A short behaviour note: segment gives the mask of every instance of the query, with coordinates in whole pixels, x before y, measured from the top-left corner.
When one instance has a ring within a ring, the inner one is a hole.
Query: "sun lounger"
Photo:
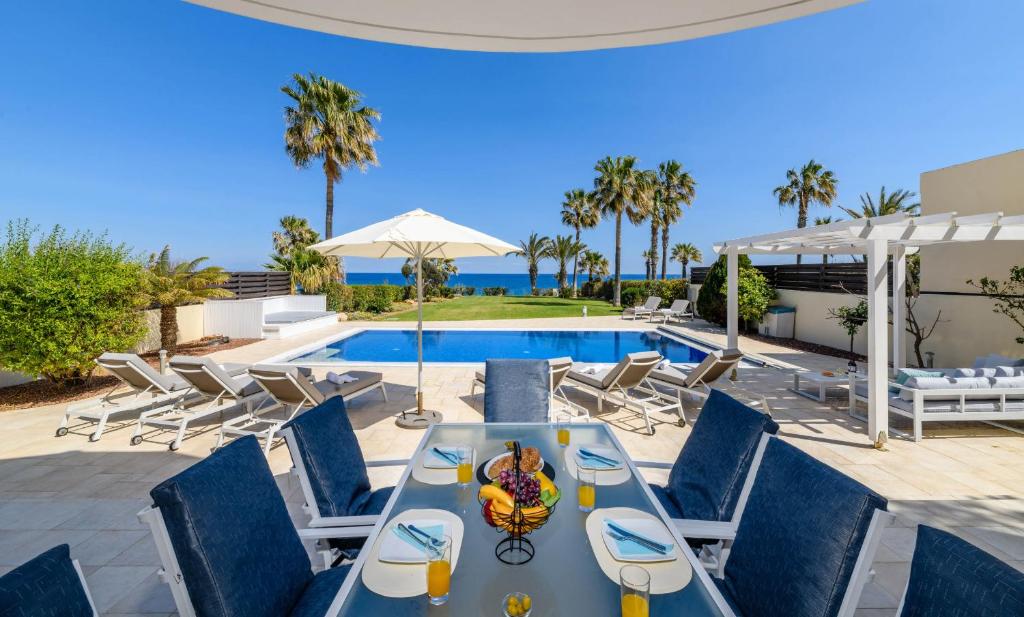
[[[268,455],[274,439],[280,427],[305,409],[321,404],[330,397],[337,396],[350,400],[378,388],[387,402],[387,396],[381,373],[358,371],[351,371],[344,374],[351,382],[337,383],[327,380],[314,382],[310,379],[311,371],[297,367],[286,367],[256,366],[248,370],[249,375],[269,396],[264,402],[271,401],[277,404],[270,411],[262,413],[260,407],[253,408],[252,413],[223,422],[216,447],[221,447],[228,435],[242,436],[252,434],[264,440],[264,450]],[[284,409],[284,417],[273,417],[269,414]]]
[[[130,412],[138,412],[159,407],[168,407],[183,397],[189,389],[189,384],[176,375],[162,375],[136,354],[105,353],[95,360],[98,365],[116,377],[120,383],[102,398],[68,405],[56,434],[57,438],[68,434],[68,424],[72,418],[86,419],[96,423],[95,431],[89,436],[89,441],[99,441],[110,416]]]
[[[569,384],[592,394],[597,398],[599,413],[603,408],[603,403],[606,399],[637,411],[644,419],[649,434],[654,434],[655,430],[648,413],[676,409],[679,416],[683,417],[681,403],[656,390],[647,379],[649,375],[656,365],[664,359],[656,351],[628,353],[621,361],[611,368],[590,372],[586,369],[574,367],[568,374],[566,378]]]
[[[650,316],[659,306],[661,302],[661,298],[656,296],[649,296],[643,306],[625,308],[622,314],[623,319],[628,316],[632,316],[633,320],[646,316]]]
[[[145,411],[141,414],[135,431],[130,442],[133,446],[142,442],[143,427],[148,425],[176,430],[176,437],[168,447],[172,450],[179,449],[189,424],[236,406],[242,406],[246,413],[251,413],[252,405],[266,396],[258,384],[248,375],[237,375],[248,369],[239,365],[220,365],[205,357],[176,356],[168,362],[172,370],[191,385],[189,392],[197,395],[196,400],[180,401],[169,407]]]
[[[588,422],[590,418],[589,411],[584,407],[571,402],[564,391],[564,381],[573,364],[572,357],[559,357],[548,360],[550,371],[550,392],[552,401],[551,412],[555,413],[555,402],[572,411],[579,417],[584,417]],[[471,387],[471,396],[476,394],[476,389],[485,390],[486,384],[486,371],[476,371]]]
[[[735,368],[742,358],[742,354],[737,349],[715,350],[709,353],[700,364],[688,372],[684,372],[679,368],[672,366],[652,370],[648,380],[656,385],[676,390],[677,398],[681,398],[684,392],[697,397],[706,398],[711,388],[711,384]],[[681,418],[684,425],[686,418]]]
[[[690,309],[690,301],[682,299],[676,299],[669,308],[661,309],[656,309],[651,316],[652,323],[655,318],[660,316],[665,323],[673,319],[681,321],[686,317],[693,318],[693,313]]]

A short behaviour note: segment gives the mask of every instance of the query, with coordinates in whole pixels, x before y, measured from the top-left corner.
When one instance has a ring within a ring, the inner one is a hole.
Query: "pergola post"
[[[727,249],[727,349],[738,349],[738,248],[730,245]]]
[[[888,355],[887,351],[888,325],[887,240],[881,239],[870,239],[866,242],[867,264],[868,342],[868,430],[870,439],[877,442],[881,434],[888,438]]]
[[[892,341],[892,362],[894,371],[906,367],[906,307],[905,303],[906,293],[906,248],[902,245],[896,245],[892,254],[893,266],[892,305],[893,322]]]

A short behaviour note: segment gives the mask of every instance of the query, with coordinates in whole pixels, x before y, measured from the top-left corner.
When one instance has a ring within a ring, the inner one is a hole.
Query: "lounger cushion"
[[[671,470],[666,490],[688,519],[722,521],[731,519],[759,442],[764,433],[775,434],[779,425],[769,416],[747,406],[719,390],[713,389],[704,405],[692,431]]]
[[[1024,615],[1024,574],[990,554],[951,534],[925,525],[919,525],[908,585],[900,617],[940,617],[998,615]]]
[[[547,360],[501,359],[493,359],[486,362],[485,377],[484,422],[546,422],[549,416],[550,404],[550,370]]]
[[[307,586],[295,608],[289,613],[289,617],[324,617],[352,567],[347,565],[326,570],[316,574]]]
[[[579,370],[571,370],[568,375],[570,379],[594,388],[603,390],[606,387],[605,382],[608,376],[613,369],[602,369],[592,373],[585,373]]]
[[[144,360],[136,354],[118,353],[108,353],[103,354],[96,360],[99,363],[123,362],[131,365],[146,376],[142,378],[137,377],[133,379],[130,375],[126,375],[130,384],[140,389],[144,389],[150,386],[149,381],[154,382],[167,391],[179,391],[187,388],[191,385],[176,374],[161,374]]]
[[[72,562],[68,544],[63,544],[48,550],[0,577],[0,614],[15,617],[92,617],[94,613],[84,589],[82,581]]]
[[[673,365],[668,367],[655,369],[650,373],[650,378],[657,381],[683,388],[688,387],[687,382],[687,375]]]
[[[725,570],[722,589],[744,616],[831,617],[837,615],[875,510],[887,508],[886,500],[866,487],[779,439],[771,438],[739,526]]]
[[[200,616],[219,617],[242,615],[260,617],[287,615],[296,604],[313,576],[309,559],[296,531],[259,443],[253,435],[235,441],[154,488],[150,493],[163,518],[192,602]]]
[[[366,388],[382,382],[383,378],[382,374],[377,372],[359,371],[348,371],[343,374],[356,378],[356,381],[342,384],[337,384],[325,380],[316,383],[316,387],[326,397],[337,395],[347,397]]]
[[[359,514],[359,509],[370,493],[371,487],[360,446],[351,425],[342,397],[335,396],[286,423],[283,428],[291,428],[291,435],[307,473],[320,517],[354,516]]]

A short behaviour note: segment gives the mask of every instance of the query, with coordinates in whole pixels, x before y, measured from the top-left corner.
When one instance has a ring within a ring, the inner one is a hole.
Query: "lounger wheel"
[[[67,435],[69,430],[65,427],[61,427],[56,430],[55,436],[58,437],[62,437]]]
[[[133,436],[130,441],[130,445],[135,446],[141,444],[143,440],[142,436],[138,435],[137,436]]]
[[[170,451],[177,451],[180,447],[179,443],[173,442],[168,446]]]
[[[90,434],[88,438],[90,442],[95,442],[99,441],[100,438],[101,437],[95,434]]]

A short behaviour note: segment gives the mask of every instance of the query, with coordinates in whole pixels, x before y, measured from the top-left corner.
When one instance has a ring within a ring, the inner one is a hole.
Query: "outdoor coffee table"
[[[823,375],[819,372],[798,372],[793,373],[793,385],[791,389],[794,393],[819,402],[825,402],[827,397],[827,390],[830,388],[839,388],[848,386],[849,378],[845,375],[839,375],[827,376]],[[801,388],[801,380],[808,382],[813,386],[809,391]]]
[[[577,482],[564,467],[563,449],[558,446],[553,424],[439,424],[428,428],[396,488],[327,614],[347,617],[377,615],[501,615],[500,603],[504,595],[515,590],[531,595],[534,616],[577,615],[618,615],[620,610],[619,584],[604,574],[589,545],[585,522],[588,515],[577,510]],[[505,452],[505,441],[519,440],[522,446],[537,447],[545,462],[554,468],[554,480],[562,495],[547,524],[528,535],[536,551],[532,560],[522,565],[505,565],[495,557],[495,547],[504,536],[485,523],[476,497],[481,484],[475,480],[467,487],[424,484],[410,474],[423,449],[442,444],[464,444],[476,449],[478,463]],[[457,565],[452,574],[450,598],[444,607],[429,607],[426,595],[398,598],[379,595],[365,586],[361,573],[374,542],[392,518],[408,509],[441,509],[451,511],[463,521],[464,533]],[[731,614],[704,568],[674,526],[608,426],[598,422],[571,425],[571,443],[613,447],[628,467],[629,479],[619,484],[597,486],[596,508],[627,507],[650,513],[662,520],[674,536],[678,558],[688,560],[694,572],[689,583],[677,592],[652,595],[650,616],[718,616]]]

